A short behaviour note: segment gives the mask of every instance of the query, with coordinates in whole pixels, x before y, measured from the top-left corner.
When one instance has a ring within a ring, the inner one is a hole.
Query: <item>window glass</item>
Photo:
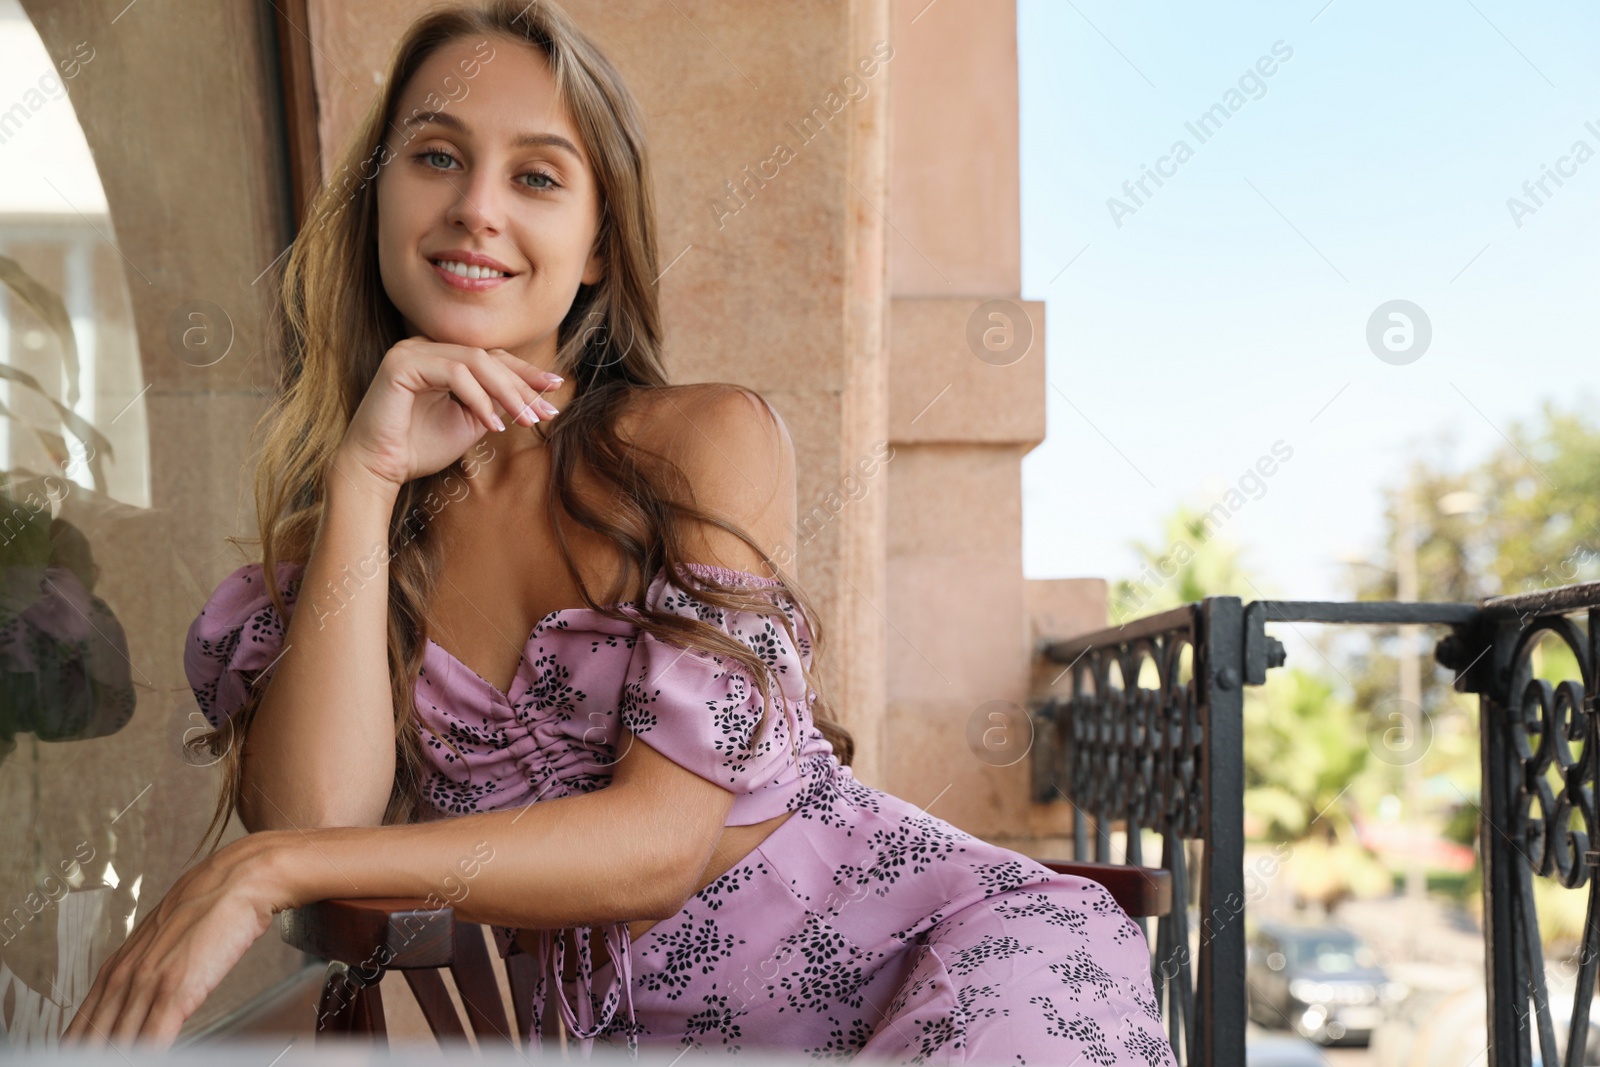
[[[56,4],[0,0],[0,813],[0,1047],[51,1048],[103,962],[190,863],[218,795],[218,770],[185,761],[182,739],[201,722],[182,670],[183,637],[211,587],[242,560],[225,537],[251,533],[245,463],[250,431],[275,371],[259,340],[273,277],[265,271],[288,239],[269,57],[252,4],[221,2],[203,18],[149,4]],[[188,1024],[186,1035],[223,1020],[304,966],[302,955],[271,936],[259,941]],[[234,328],[249,332],[250,348],[234,343]]]

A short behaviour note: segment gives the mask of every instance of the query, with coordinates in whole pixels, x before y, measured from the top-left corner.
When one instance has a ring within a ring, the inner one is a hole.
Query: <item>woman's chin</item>
[[[504,336],[476,325],[425,316],[415,327],[414,332],[435,342],[483,349],[508,348],[511,342]]]

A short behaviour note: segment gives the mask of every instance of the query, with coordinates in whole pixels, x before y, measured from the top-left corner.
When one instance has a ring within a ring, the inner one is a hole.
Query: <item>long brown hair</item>
[[[553,466],[547,510],[566,568],[590,609],[637,622],[639,630],[700,651],[733,658],[762,686],[769,720],[777,678],[759,654],[710,624],[646,607],[648,584],[664,565],[671,580],[712,605],[773,615],[800,648],[782,599],[802,610],[815,657],[823,641],[817,614],[798,585],[742,528],[694,506],[685,479],[672,463],[618,436],[617,419],[632,395],[669,386],[662,362],[656,223],[642,114],[618,72],[561,8],[548,0],[493,0],[482,7],[463,5],[432,9],[411,25],[394,50],[384,88],[343,153],[338,171],[319,188],[287,259],[280,290],[279,326],[284,360],[280,392],[258,426],[267,430],[254,478],[259,541],[267,588],[281,618],[288,615],[275,575],[279,561],[306,562],[324,508],[326,471],[387,350],[406,336],[401,317],[380,283],[375,170],[392,156],[386,140],[401,95],[425,60],[447,42],[478,38],[532,45],[546,56],[559,94],[587,148],[602,201],[598,241],[606,267],[601,281],[580,287],[558,331],[556,370],[576,382],[575,394],[545,437]],[[384,823],[416,821],[427,770],[414,693],[427,640],[426,608],[432,599],[443,548],[427,525],[459,471],[449,467],[402,487],[390,523],[388,655],[396,720],[396,773]],[[769,564],[780,585],[743,589],[708,580],[683,567],[681,526],[686,519],[714,524],[743,539]],[[576,568],[558,517],[560,512],[614,542],[637,576],[631,616],[618,603],[596,604]],[[225,779],[210,827],[218,839],[239,802],[243,739],[265,688],[250,687],[246,705],[220,729],[197,734],[187,745],[221,759]],[[815,720],[843,764],[853,757],[854,741],[833,715],[818,678],[804,671]],[[578,465],[612,487],[609,515],[591,508],[572,486]]]

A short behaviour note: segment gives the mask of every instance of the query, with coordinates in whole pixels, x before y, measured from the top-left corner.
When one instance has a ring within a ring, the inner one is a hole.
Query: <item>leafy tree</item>
[[[1182,504],[1163,521],[1163,542],[1156,546],[1135,539],[1129,542],[1141,562],[1135,577],[1114,581],[1110,591],[1110,614],[1115,625],[1215,595],[1236,595],[1246,599],[1258,596],[1240,558],[1242,554],[1238,546],[1220,535],[1206,513]]]
[[[1310,834],[1319,819],[1341,837],[1351,824],[1347,810],[1341,803],[1352,782],[1367,766],[1369,754],[1364,725],[1353,705],[1337,696],[1333,682],[1300,668],[1287,666],[1270,671],[1265,686],[1247,688],[1244,711],[1246,812],[1261,822],[1269,839],[1294,842]]]
[[[1407,473],[1414,494],[1418,597],[1422,600],[1474,602],[1483,597],[1531,592],[1600,578],[1600,426],[1580,409],[1568,413],[1547,400],[1534,418],[1510,423],[1503,443],[1479,462],[1458,469],[1439,462],[1414,462]],[[1431,627],[1423,651],[1422,702],[1432,728],[1432,743],[1422,760],[1423,775],[1442,797],[1458,796],[1440,811],[1442,837],[1474,842],[1481,803],[1477,697],[1453,691],[1454,674],[1433,664],[1430,651],[1443,630]],[[1342,668],[1357,690],[1357,705],[1370,707],[1396,692],[1395,634],[1370,631],[1349,649]],[[1401,517],[1396,494],[1387,494],[1383,543],[1375,555],[1379,567],[1350,574],[1348,585],[1359,599],[1395,599],[1395,550]],[[1541,909],[1541,933],[1546,941],[1572,936],[1569,893],[1539,880],[1535,891],[1558,900]],[[1547,637],[1533,653],[1535,673],[1553,682],[1578,676],[1576,660],[1564,644]],[[1398,784],[1399,768],[1382,767],[1383,776]]]
[[[1483,596],[1510,594],[1600,579],[1600,427],[1583,414],[1562,412],[1547,401],[1532,426],[1518,420],[1509,425],[1504,443],[1478,464],[1456,472],[1419,459],[1409,469],[1416,511],[1418,598],[1423,600],[1472,602]],[[1394,548],[1400,520],[1395,493],[1388,493],[1386,501],[1383,542],[1374,555],[1381,568],[1352,574],[1347,581],[1359,599],[1393,600],[1397,597]]]
[[[1600,427],[1582,413],[1565,413],[1546,400],[1535,420],[1511,422],[1504,442],[1480,462],[1457,470],[1436,462],[1415,461],[1406,472],[1413,498],[1418,600],[1474,603],[1484,597],[1534,591],[1600,578]],[[1449,752],[1438,751],[1437,739],[1444,733],[1476,737],[1477,697],[1454,692],[1454,673],[1437,666],[1430,654],[1443,629],[1431,627],[1423,644],[1422,703],[1436,741],[1424,760],[1425,771],[1452,781],[1469,804],[1478,801],[1477,745],[1458,744]],[[1342,670],[1353,684],[1357,707],[1375,708],[1397,693],[1397,630],[1380,631],[1364,628],[1366,639],[1347,645]],[[1352,572],[1347,581],[1357,600],[1397,599],[1396,554],[1401,518],[1397,492],[1386,493],[1383,542],[1374,555],[1376,567]],[[1576,662],[1565,647],[1547,639],[1537,655],[1541,676],[1553,679],[1576,676]]]
[[[1341,830],[1350,822],[1338,801],[1365,765],[1367,754],[1364,731],[1348,701],[1335,698],[1334,684],[1297,666],[1270,671],[1266,686],[1247,688],[1245,714],[1246,807],[1275,840],[1290,841],[1306,836],[1320,813]],[[1163,522],[1163,541],[1159,546],[1136,540],[1129,542],[1142,564],[1135,577],[1114,582],[1111,592],[1112,617],[1117,623],[1218,595],[1236,595],[1247,602],[1267,595],[1245,566],[1240,547],[1220,535],[1205,512],[1182,503]]]

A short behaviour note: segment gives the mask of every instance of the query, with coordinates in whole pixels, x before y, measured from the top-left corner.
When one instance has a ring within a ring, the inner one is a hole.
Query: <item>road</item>
[[[1416,901],[1398,897],[1348,901],[1330,919],[1353,930],[1371,945],[1392,979],[1404,982],[1418,994],[1430,997],[1450,995],[1451,991],[1479,988],[1483,980],[1483,935],[1474,921],[1460,909],[1438,898]],[[1276,878],[1262,898],[1249,906],[1251,919],[1309,923],[1323,921],[1319,914],[1296,912],[1287,889],[1289,878]],[[1406,1067],[1380,1059],[1379,1048],[1340,1047],[1320,1050],[1328,1067]],[[1460,1067],[1467,1067],[1467,1056]]]

